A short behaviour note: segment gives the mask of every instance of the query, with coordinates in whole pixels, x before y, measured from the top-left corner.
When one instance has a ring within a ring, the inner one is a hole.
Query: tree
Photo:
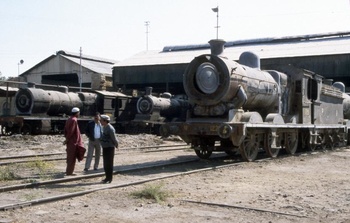
[[[0,72],[0,81],[5,80],[5,77],[3,77],[1,71]]]

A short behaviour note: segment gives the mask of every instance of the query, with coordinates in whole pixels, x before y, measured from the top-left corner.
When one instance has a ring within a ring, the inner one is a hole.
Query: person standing
[[[80,113],[80,109],[76,107],[75,107],[71,110],[72,114],[71,117],[66,121],[64,131],[64,135],[66,139],[65,142],[66,146],[67,160],[66,175],[73,175],[74,170],[77,156],[77,148],[78,146],[83,147],[83,144],[77,119],[78,118]]]
[[[110,123],[110,117],[107,115],[101,115],[101,124],[103,127],[102,136],[100,140],[103,151],[103,163],[105,174],[105,179],[101,181],[103,182],[101,183],[111,183],[113,178],[113,166],[114,162],[115,148],[118,148],[118,144],[119,144],[118,140],[115,134],[115,130],[113,126]]]
[[[94,117],[94,120],[91,120],[87,125],[85,132],[86,136],[89,138],[88,147],[87,157],[86,159],[84,171],[86,172],[89,170],[93,156],[95,150],[94,170],[97,170],[99,165],[101,151],[101,147],[100,140],[102,133],[102,127],[100,121],[100,113],[97,112]]]

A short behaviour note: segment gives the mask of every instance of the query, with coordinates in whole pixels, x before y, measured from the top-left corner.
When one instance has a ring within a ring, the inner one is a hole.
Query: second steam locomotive
[[[201,55],[193,59],[185,71],[183,85],[191,105],[185,122],[172,122],[161,126],[161,135],[166,136],[171,134],[178,135],[186,142],[192,145],[197,155],[202,158],[209,158],[213,151],[224,151],[229,154],[239,152],[245,161],[254,161],[260,149],[264,149],[269,156],[276,157],[281,149],[285,149],[289,154],[294,154],[299,146],[315,150],[318,147],[324,148],[347,144],[349,109],[349,96],[344,93],[345,86],[339,82],[332,84],[321,76],[309,71],[287,65],[278,67],[274,70],[261,70],[258,56],[250,52],[241,53],[238,63],[226,57],[224,53],[224,40],[210,40],[211,54]]]
[[[10,135],[15,133],[28,134],[39,134],[62,133],[66,121],[71,113],[71,110],[74,106],[80,108],[80,117],[78,121],[81,131],[84,132],[87,123],[96,112],[107,114],[109,114],[114,121],[114,116],[119,114],[119,109],[122,109],[125,104],[125,101],[128,101],[130,97],[118,92],[97,91],[85,92],[68,92],[68,88],[64,86],[60,86],[57,90],[45,90],[40,88],[36,88],[34,84],[28,84],[30,85],[19,89],[14,97],[16,110],[16,115],[2,116],[0,118],[1,131],[3,135]]]

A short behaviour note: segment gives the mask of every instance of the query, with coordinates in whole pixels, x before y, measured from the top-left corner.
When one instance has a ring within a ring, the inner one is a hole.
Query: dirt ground
[[[281,159],[248,163],[238,166],[210,171],[149,183],[151,185],[162,185],[162,189],[170,195],[166,201],[157,203],[153,200],[135,198],[131,196],[132,192],[141,190],[146,185],[100,191],[66,200],[9,211],[0,212],[0,223],[11,222],[127,222],[189,222],[193,223],[212,222],[265,222],[269,223],[286,222],[323,222],[350,223],[350,149],[338,149],[334,151],[316,152],[310,155],[304,155],[289,157]],[[22,154],[47,153],[48,148],[53,152],[64,152],[63,138],[59,136],[13,136],[9,138],[0,137],[0,156]],[[168,142],[156,136],[150,135],[140,135],[136,136],[118,135],[121,143],[121,148],[145,145],[163,144]],[[124,159],[133,158],[126,153]],[[117,175],[112,183],[117,183]]]

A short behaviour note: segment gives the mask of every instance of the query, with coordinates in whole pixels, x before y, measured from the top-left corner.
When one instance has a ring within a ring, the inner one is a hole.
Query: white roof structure
[[[350,53],[350,32],[343,33],[333,33],[313,35],[276,38],[270,38],[251,40],[234,41],[228,42],[225,45],[224,55],[226,55],[234,60],[238,60],[241,53],[248,51],[255,53],[262,59],[269,58],[294,57],[300,56],[325,55],[346,54]],[[181,64],[188,63],[195,57],[202,54],[209,54],[210,52],[209,44],[199,44],[197,45],[173,46],[164,47],[162,51],[145,51],[114,65],[114,67],[137,66],[157,65],[166,64]]]

